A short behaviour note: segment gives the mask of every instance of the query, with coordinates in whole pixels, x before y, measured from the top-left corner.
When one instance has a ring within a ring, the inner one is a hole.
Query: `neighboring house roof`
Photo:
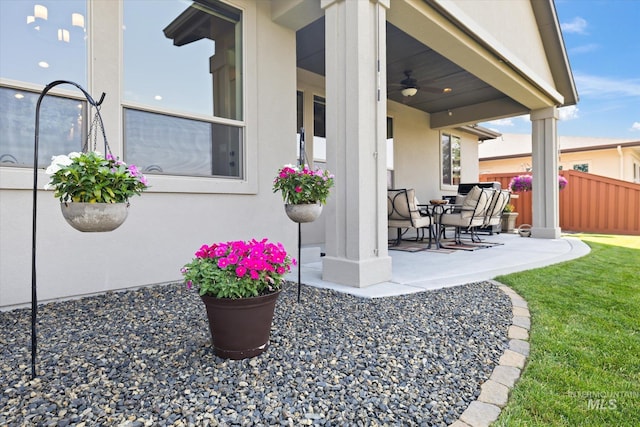
[[[478,150],[479,160],[491,160],[512,158],[517,157],[530,156],[532,151],[531,134],[505,134],[498,138],[483,141]],[[558,136],[558,142],[561,153],[599,150],[617,148],[618,146],[625,147],[640,147],[640,141],[630,141],[626,139],[612,138],[577,137],[573,136]]]

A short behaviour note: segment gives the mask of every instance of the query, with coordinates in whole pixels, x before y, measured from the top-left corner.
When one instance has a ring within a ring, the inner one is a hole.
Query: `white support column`
[[[322,0],[321,5],[325,12],[326,40],[326,104],[327,166],[335,175],[336,186],[326,208],[326,255],[323,259],[323,280],[359,287],[391,280],[391,261],[387,249],[386,178],[386,11],[389,7],[389,0],[354,1],[350,0]]]
[[[559,226],[559,195],[558,172],[558,151],[557,128],[558,111],[555,106],[531,112],[532,130],[532,166],[534,181],[533,186],[533,214],[532,237],[541,238],[560,238],[561,230]]]

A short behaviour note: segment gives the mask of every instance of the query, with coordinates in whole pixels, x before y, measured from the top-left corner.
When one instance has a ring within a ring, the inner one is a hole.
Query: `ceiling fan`
[[[399,86],[401,87],[400,91],[403,96],[408,98],[414,96],[420,90],[424,90],[431,93],[440,94],[445,93],[449,93],[453,90],[449,87],[445,88],[439,88],[431,86],[422,86],[418,85],[418,81],[412,77],[412,70],[405,70],[404,73],[405,77],[399,84],[392,84],[395,86]]]

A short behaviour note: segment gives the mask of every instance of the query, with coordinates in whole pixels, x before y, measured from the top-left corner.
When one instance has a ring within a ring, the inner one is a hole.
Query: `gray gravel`
[[[255,358],[238,361],[224,360],[213,356],[204,306],[195,293],[186,290],[180,283],[48,304],[40,306],[38,378],[30,380],[30,309],[0,312],[0,425],[76,426],[259,425],[446,425],[454,422],[477,396],[507,346],[506,332],[511,320],[511,305],[507,296],[491,283],[485,282],[410,295],[380,299],[364,299],[328,290],[303,287],[301,304],[296,303],[297,284],[288,283],[278,301],[269,351]]]

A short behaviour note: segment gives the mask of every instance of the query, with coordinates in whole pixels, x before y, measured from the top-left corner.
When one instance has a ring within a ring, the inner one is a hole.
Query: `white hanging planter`
[[[92,203],[70,202],[63,202],[60,206],[63,215],[66,221],[74,228],[82,232],[105,232],[112,231],[119,227],[127,218],[129,203]]]
[[[311,204],[285,204],[285,211],[288,217],[293,221],[298,223],[302,223],[313,222],[318,218],[322,211],[323,205],[318,202]]]

